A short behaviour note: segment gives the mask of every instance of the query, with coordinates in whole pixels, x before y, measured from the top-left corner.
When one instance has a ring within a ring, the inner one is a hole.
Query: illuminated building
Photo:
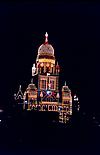
[[[71,91],[68,87],[67,85],[66,87],[66,81],[65,84],[62,88],[62,102],[59,107],[60,112],[59,113],[59,121],[62,122],[66,123],[69,119],[72,114],[72,98]]]
[[[59,79],[60,67],[58,63],[55,58],[54,51],[54,49],[50,43],[49,45],[48,39],[48,35],[46,32],[45,37],[45,42],[38,48],[38,52],[36,60],[36,63],[33,64],[32,71],[32,80],[31,82],[26,89],[24,93],[22,93],[21,88],[21,86],[18,93],[17,92],[17,96],[15,93],[15,99],[16,99],[18,103],[22,103],[23,109],[30,110],[46,111],[50,112],[50,111],[59,113],[59,121],[62,122],[66,123],[68,121],[72,114],[72,98],[71,91],[66,84],[66,81],[64,86],[62,86],[62,92],[60,95],[59,84]],[[33,80],[35,76],[37,80],[37,87],[33,82]],[[61,97],[62,101],[63,102],[59,102]]]

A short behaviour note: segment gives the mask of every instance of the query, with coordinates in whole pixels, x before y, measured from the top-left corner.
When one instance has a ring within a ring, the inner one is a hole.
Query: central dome
[[[54,56],[54,49],[51,44],[48,43],[48,35],[46,31],[45,38],[45,43],[41,45],[38,49],[38,54],[39,58],[44,58],[42,57],[49,58],[51,57],[52,59]]]
[[[45,45],[45,43],[41,45],[38,50],[38,55],[40,56],[41,55],[46,56],[46,55],[50,56],[54,56],[54,50],[51,44],[46,43]]]

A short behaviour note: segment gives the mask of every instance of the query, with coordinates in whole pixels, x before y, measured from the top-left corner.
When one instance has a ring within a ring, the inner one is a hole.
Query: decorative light
[[[74,98],[76,98],[76,95],[74,95]]]
[[[40,64],[42,62],[48,62],[54,64],[55,64],[55,60],[51,59],[41,58],[43,59],[39,59]]]
[[[43,67],[43,63],[41,63],[41,67]]]
[[[47,91],[48,96],[51,92],[52,91]]]
[[[56,97],[59,98],[60,98],[60,96],[58,92]]]
[[[59,106],[59,112],[61,110]]]
[[[49,74],[51,73],[47,73],[47,76],[51,75]]]
[[[25,105],[26,104],[29,102],[25,101]]]
[[[43,97],[43,93],[41,91],[40,95],[41,99]]]
[[[32,71],[32,75],[33,77],[36,71],[35,63],[34,65],[33,63]]]
[[[46,66],[49,67],[49,63],[48,62]]]
[[[48,33],[46,31],[45,38],[45,43],[48,43]]]
[[[74,98],[74,101],[78,101],[78,98]]]

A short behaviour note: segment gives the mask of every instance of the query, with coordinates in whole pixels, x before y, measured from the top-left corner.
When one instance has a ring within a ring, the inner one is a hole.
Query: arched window
[[[43,111],[45,111],[45,106],[43,106]]]
[[[54,80],[50,80],[50,89],[54,89]]]
[[[53,105],[53,110],[54,112],[55,108]]]
[[[52,110],[52,106],[49,106],[49,110],[53,111]]]
[[[40,88],[45,89],[46,89],[46,80],[41,80],[41,84]]]

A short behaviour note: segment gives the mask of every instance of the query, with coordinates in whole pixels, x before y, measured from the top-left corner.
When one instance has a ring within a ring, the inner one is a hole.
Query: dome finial
[[[45,38],[45,43],[48,43],[48,33],[46,31]]]
[[[33,84],[33,77],[31,80],[31,84]]]
[[[65,87],[66,85],[66,80],[65,82]]]

